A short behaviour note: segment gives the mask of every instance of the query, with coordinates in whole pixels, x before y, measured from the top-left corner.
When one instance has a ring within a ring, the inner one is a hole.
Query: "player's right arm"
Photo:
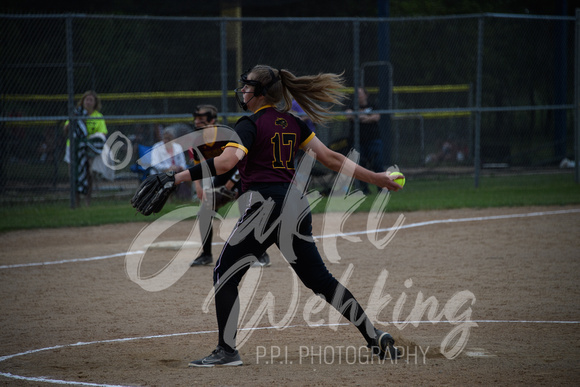
[[[396,191],[402,188],[399,184],[395,183],[385,172],[373,172],[359,165],[343,155],[328,148],[317,137],[313,137],[304,148],[305,151],[310,151],[314,153],[314,157],[325,166],[333,171],[342,173],[362,181],[382,187],[386,188],[392,191]]]

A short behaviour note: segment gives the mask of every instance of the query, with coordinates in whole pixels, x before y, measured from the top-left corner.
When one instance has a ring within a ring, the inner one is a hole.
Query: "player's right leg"
[[[257,241],[253,232],[243,236],[239,235],[248,231],[244,226],[250,226],[244,223],[245,219],[250,222],[254,213],[260,209],[261,204],[259,203],[245,211],[223,248],[215,266],[213,276],[215,292],[215,303],[218,326],[218,346],[212,353],[204,358],[190,362],[190,366],[208,367],[214,365],[242,365],[241,360],[236,349],[236,339],[238,319],[240,307],[238,293],[238,286],[243,276],[252,264],[257,260],[256,255],[261,255],[275,240],[277,233],[273,233],[262,242]]]

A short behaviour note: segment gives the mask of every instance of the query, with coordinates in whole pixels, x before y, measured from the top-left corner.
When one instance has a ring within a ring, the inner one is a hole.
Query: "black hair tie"
[[[280,74],[277,75],[279,76],[275,76],[274,73],[271,68],[268,68],[268,70],[270,74],[271,79],[269,83],[266,85],[262,85],[261,95],[266,95],[268,91],[276,82],[281,81]]]

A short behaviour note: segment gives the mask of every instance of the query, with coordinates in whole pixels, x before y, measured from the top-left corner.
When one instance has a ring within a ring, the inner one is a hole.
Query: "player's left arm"
[[[192,176],[198,176],[204,167],[208,167],[213,176],[224,174],[234,168],[237,164],[246,154],[245,148],[241,146],[226,146],[223,152],[218,156],[212,159],[203,162],[197,165],[175,175],[175,185],[194,180],[199,180],[196,178],[192,178]]]

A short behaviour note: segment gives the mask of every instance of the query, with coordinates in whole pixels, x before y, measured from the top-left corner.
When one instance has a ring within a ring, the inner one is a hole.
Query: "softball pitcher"
[[[312,217],[306,200],[292,183],[295,172],[294,157],[299,148],[314,153],[317,160],[330,169],[339,172],[344,164],[353,178],[395,191],[402,188],[384,172],[373,172],[358,165],[344,156],[327,148],[301,119],[289,113],[293,97],[314,123],[323,123],[329,110],[318,103],[342,104],[344,84],[342,75],[326,73],[310,76],[296,76],[287,70],[280,70],[264,65],[257,65],[241,76],[242,87],[236,90],[236,98],[241,107],[254,113],[238,120],[234,128],[239,140],[227,144],[222,154],[175,175],[159,177],[157,185],[162,187],[156,195],[164,198],[181,182],[202,179],[204,169],[215,175],[226,173],[237,165],[241,175],[242,190],[247,196],[248,205],[224,246],[214,268],[215,303],[219,334],[216,349],[208,356],[188,364],[193,367],[234,366],[243,364],[236,347],[236,336],[239,310],[238,285],[247,270],[268,247],[275,243],[303,283],[315,293],[323,297],[359,330],[369,348],[381,358],[398,356],[393,337],[375,328],[354,296],[327,269],[312,237]],[[133,200],[134,206],[144,214],[159,211],[163,203],[146,203],[139,190]]]

